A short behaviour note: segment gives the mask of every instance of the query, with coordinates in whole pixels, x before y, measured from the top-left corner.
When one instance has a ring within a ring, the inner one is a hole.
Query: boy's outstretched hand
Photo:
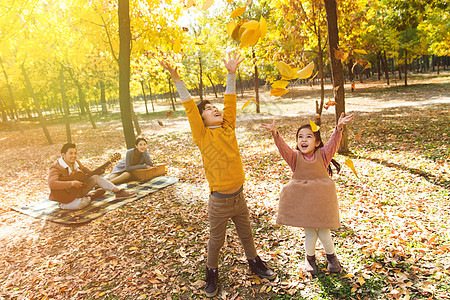
[[[173,68],[168,62],[164,61],[159,61],[160,65],[169,71],[174,82],[175,83],[181,81],[178,71],[178,67]]]
[[[263,128],[270,132],[274,135],[276,134],[276,131],[275,118],[272,123],[273,124],[262,123],[261,126]]]
[[[339,130],[342,130],[344,126],[345,125],[350,122],[354,119],[354,114],[350,114],[349,116],[345,116],[345,113],[342,113],[338,121],[338,125],[337,126]]]
[[[227,69],[229,74],[235,74],[239,65],[239,64],[244,60],[239,58],[241,58],[240,54],[236,54],[235,52],[233,59],[231,56],[231,53],[229,53],[228,56],[228,63],[224,58],[223,61],[224,62],[226,69]]]

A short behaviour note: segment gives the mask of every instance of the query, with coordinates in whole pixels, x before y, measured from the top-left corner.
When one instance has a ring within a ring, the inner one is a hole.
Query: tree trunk
[[[321,36],[320,25],[318,28],[318,50],[319,48],[318,55],[318,64],[320,81],[321,91],[321,95],[320,104],[316,102],[316,124],[320,126],[321,122],[321,116],[323,108],[324,102],[324,91],[323,60],[323,51],[321,47]]]
[[[218,98],[216,87],[213,82],[210,76],[209,75],[208,73],[207,75],[206,75],[210,82],[213,88],[214,93],[216,98]]]
[[[0,107],[2,118],[2,122],[7,123],[8,121],[7,113],[6,111],[6,107],[4,102],[2,98],[0,98]]]
[[[175,103],[173,97],[171,85],[171,79],[169,75],[168,80],[169,93],[171,102],[173,111],[177,110],[175,108]],[[202,96],[199,97],[202,99]]]
[[[87,112],[89,119],[94,130],[95,129],[97,128],[93,117],[88,104],[85,99],[85,95],[81,85],[81,83],[76,80],[75,83],[77,87],[78,91],[79,98],[79,102],[83,111]]]
[[[132,115],[130,95],[130,64],[131,42],[130,20],[129,15],[129,0],[118,0],[119,35],[120,42],[119,65],[119,97],[121,113],[121,116],[125,139],[127,148],[130,149],[134,147],[135,142],[135,138],[132,120]]]
[[[61,66],[60,71],[60,84],[62,103],[64,111],[64,115],[66,127],[66,135],[67,143],[72,143],[71,137],[71,133],[69,115],[69,108],[66,97],[65,92],[64,83],[64,79],[63,66]]]
[[[408,56],[408,52],[405,48],[405,69],[404,76],[405,74],[404,78],[405,76],[405,86],[407,86],[407,79],[408,65],[407,54]]]
[[[22,63],[21,66],[22,72],[24,76],[25,80],[31,96],[32,97],[37,111],[40,124],[43,130],[49,144],[50,145],[54,144],[50,135],[46,126],[46,122],[42,114],[42,112],[38,101],[35,94],[34,90],[32,86],[25,68],[24,63]]]
[[[102,108],[102,114],[107,114],[107,108],[105,92],[105,85],[103,81],[101,81],[100,84],[101,94],[101,98],[100,100]]]
[[[144,86],[144,82],[142,81],[140,81],[143,94],[145,105],[146,111],[147,116],[148,114],[147,100]]]
[[[387,82],[388,87],[390,83],[389,82],[389,72],[387,62],[386,52],[384,49],[383,53],[383,57],[382,61],[384,64],[384,69],[385,75]]]
[[[142,131],[141,130],[138,120],[138,119],[135,113],[131,97],[130,99],[130,106],[131,110],[132,118],[136,132],[136,135],[140,135]]]
[[[151,88],[150,81],[148,81],[148,85],[150,94],[150,98],[152,106],[153,113],[154,112],[155,112],[153,100],[153,96]]]
[[[440,58],[438,55],[436,58],[437,75],[441,74],[440,73]]]
[[[252,52],[254,67],[254,85],[256,102],[257,104],[256,109],[256,113],[260,113],[260,107],[259,88],[259,80],[258,69],[256,61],[256,57],[255,53],[254,48],[252,48]]]
[[[345,111],[344,76],[342,64],[340,60],[336,59],[335,54],[335,50],[338,49],[338,43],[339,39],[338,34],[337,15],[336,0],[324,0],[327,18],[329,49],[333,82],[333,87],[339,87],[335,93],[335,103],[336,101],[335,114],[336,124],[341,114],[346,112]],[[344,128],[338,152],[341,153],[348,153],[348,136],[346,125]]]
[[[0,56],[0,64],[2,68],[3,74],[4,74],[6,83],[10,97],[11,102],[12,106],[17,122],[18,127],[21,132],[22,133],[23,133],[23,129],[22,126],[16,105],[14,97],[12,90],[12,88],[9,82],[5,67],[4,66],[2,60]]]
[[[201,54],[199,51],[198,61],[199,59],[199,74],[200,72],[199,79],[199,91],[200,101],[203,101],[203,90],[202,73],[202,65]],[[175,109],[173,105],[174,111]],[[170,83],[170,78],[169,81]],[[172,102],[173,104],[173,101]]]
[[[241,95],[242,99],[244,97],[243,92],[243,87],[242,80],[239,69],[238,72],[238,74],[240,86]]]
[[[377,53],[377,70],[378,80],[381,80],[381,62],[380,64],[381,58],[381,51],[380,51],[378,52]]]

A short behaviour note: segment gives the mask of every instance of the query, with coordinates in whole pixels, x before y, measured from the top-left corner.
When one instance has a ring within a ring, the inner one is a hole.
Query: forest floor
[[[220,261],[220,292],[216,299],[450,299],[450,72],[438,77],[430,74],[412,77],[408,87],[376,81],[357,83],[355,93],[346,90],[346,112],[355,112],[356,118],[348,127],[350,154],[335,156],[342,166],[341,173],[333,175],[340,203],[342,226],[331,233],[344,271],[335,275],[326,273],[323,249],[319,242],[317,246],[321,273],[316,277],[311,277],[303,271],[304,250],[302,230],[275,224],[280,189],[291,177],[290,169],[280,156],[270,135],[259,127],[262,119],[268,121],[275,117],[279,131],[289,145],[294,146],[294,134],[299,125],[314,119],[318,87],[296,87],[283,99],[273,100],[265,90],[261,92],[261,114],[254,113],[255,104],[241,110],[250,93],[238,98],[237,134],[246,177],[245,192],[259,255],[279,274],[273,282],[262,280],[250,273],[234,225],[230,224]],[[59,156],[59,151],[66,137],[64,124],[51,124],[48,128],[55,144],[49,146],[42,131],[36,124],[24,124],[24,133],[5,128],[0,133],[0,299],[203,299],[204,273],[208,232],[207,214],[208,186],[203,172],[200,154],[193,143],[186,117],[180,106],[169,117],[163,112],[139,115],[143,136],[149,140],[150,152],[154,161],[167,163],[169,176],[179,177],[178,183],[113,211],[87,224],[76,226],[67,226],[26,216],[9,209],[13,205],[28,204],[49,196],[46,180],[49,167]],[[93,167],[103,163],[112,152],[125,152],[121,122],[116,118],[96,116],[97,129],[93,129],[86,119],[72,123],[72,140],[76,143],[81,160],[87,165]],[[324,112],[321,132],[325,142],[330,136],[334,126],[334,107]],[[358,178],[344,163],[347,157],[352,159],[358,173]],[[327,85],[327,98],[332,96],[331,87]]]

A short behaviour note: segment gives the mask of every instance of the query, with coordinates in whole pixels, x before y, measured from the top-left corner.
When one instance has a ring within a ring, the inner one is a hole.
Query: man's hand
[[[78,188],[82,188],[83,186],[83,182],[81,182],[77,180],[71,182],[72,186],[73,187]]]
[[[339,130],[342,130],[344,126],[345,125],[350,122],[354,119],[354,114],[348,115],[350,116],[345,116],[345,113],[342,113],[338,121],[338,125],[337,126]]]
[[[233,59],[231,56],[231,53],[229,53],[228,56],[228,63],[224,58],[223,61],[224,62],[226,69],[227,69],[229,74],[235,74],[239,65],[243,60],[242,58],[240,61],[240,54],[236,54],[235,52]]]
[[[164,61],[159,61],[160,65],[169,71],[174,82],[175,83],[180,82],[181,80],[178,71],[178,67],[173,68],[168,62]]]
[[[263,128],[270,132],[274,135],[275,135],[277,130],[276,131],[275,118],[272,123],[273,124],[262,123],[261,126]]]

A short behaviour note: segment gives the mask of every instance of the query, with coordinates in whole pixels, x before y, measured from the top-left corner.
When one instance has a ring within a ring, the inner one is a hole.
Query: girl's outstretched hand
[[[262,123],[261,126],[263,128],[270,132],[274,135],[276,134],[276,131],[275,118],[272,123],[273,124]]]
[[[239,58],[241,58],[240,54],[236,54],[235,52],[233,59],[231,56],[231,53],[229,53],[228,56],[228,63],[224,58],[223,61],[224,62],[226,69],[227,69],[229,74],[235,74],[239,65],[239,64],[244,60]]]
[[[181,81],[178,71],[178,67],[173,68],[168,62],[164,61],[159,61],[160,65],[169,71],[174,82],[175,83]]]
[[[337,126],[339,130],[342,130],[344,126],[345,125],[350,122],[354,119],[354,114],[351,114],[347,116],[345,116],[345,113],[342,113],[338,121],[338,125]]]

